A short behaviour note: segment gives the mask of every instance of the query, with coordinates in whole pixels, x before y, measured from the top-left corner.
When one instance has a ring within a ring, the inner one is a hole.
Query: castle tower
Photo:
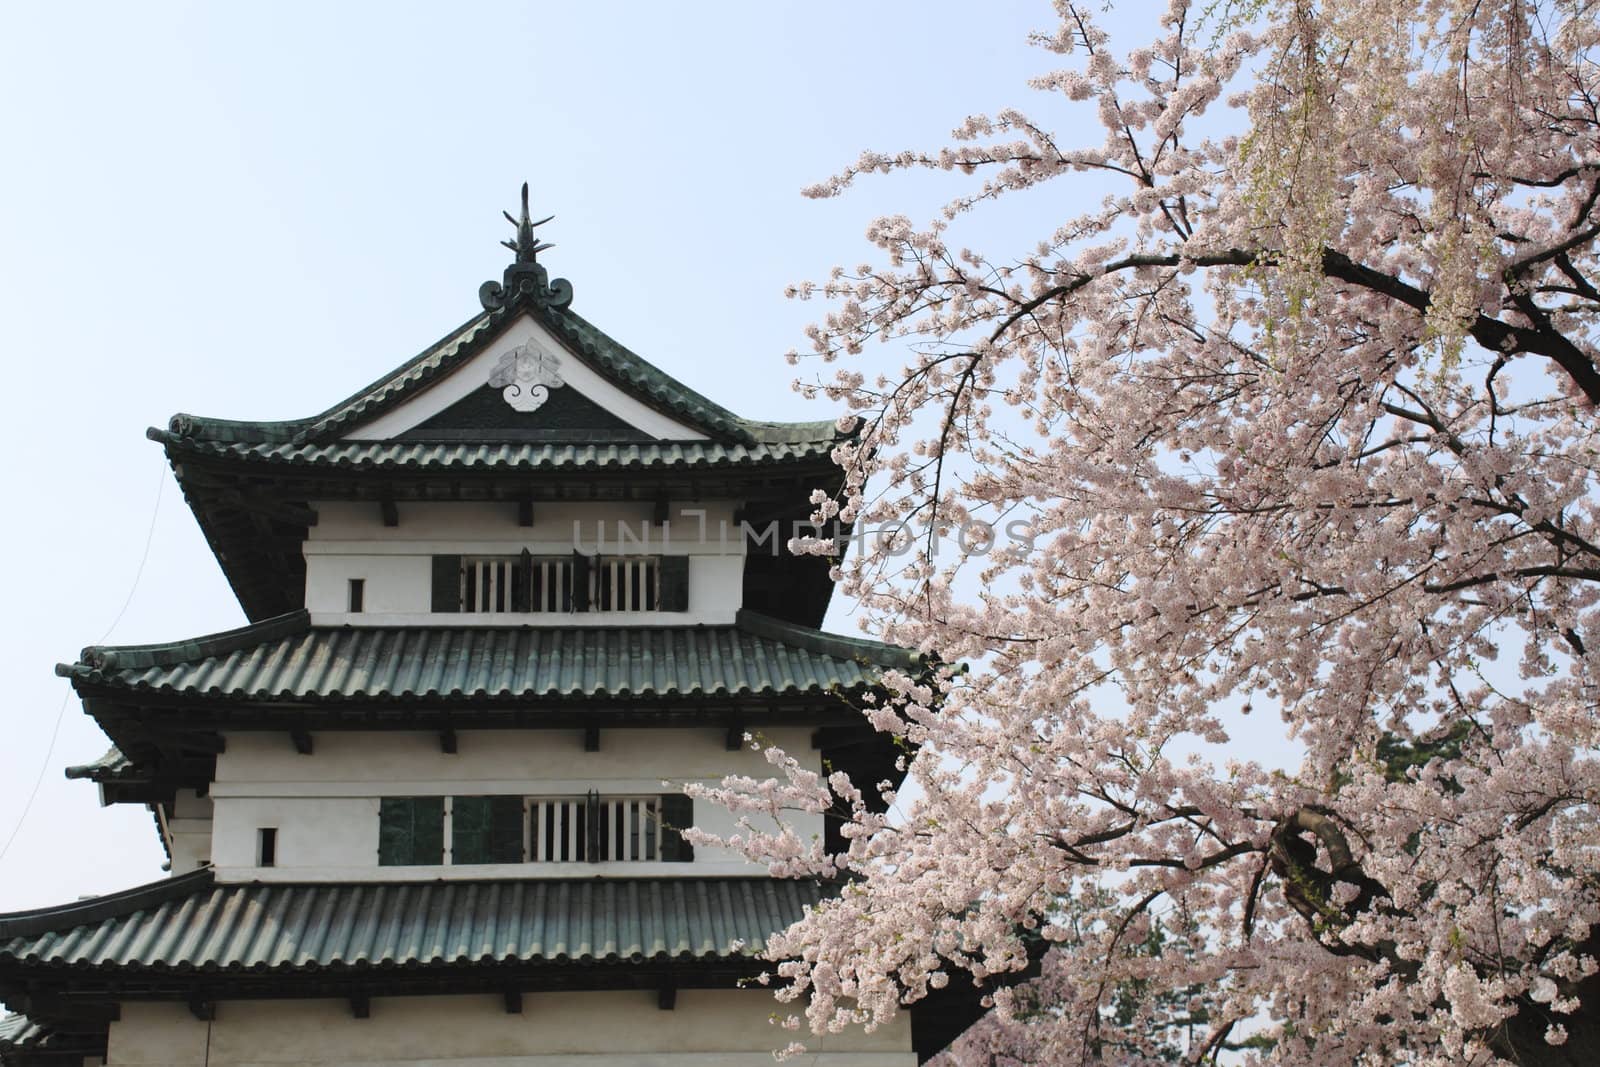
[[[103,802],[147,805],[170,861],[171,878],[123,893],[0,918],[0,998],[15,1014],[0,1023],[0,1060],[9,1065],[536,1065],[756,1067],[784,1042],[769,990],[740,985],[769,966],[757,958],[766,938],[828,895],[818,883],[777,879],[733,853],[688,845],[683,827],[732,831],[732,815],[682,795],[681,784],[770,769],[743,741],[748,732],[865,782],[897,778],[894,749],[855,710],[886,668],[918,667],[907,651],[819,631],[832,589],[825,560],[785,553],[813,488],[839,485],[834,423],[760,423],[736,416],[649,364],[573,311],[573,287],[548,277],[524,193],[511,266],[480,290],[481,312],[390,374],[315,416],[287,422],[242,422],[180,415],[148,435],[159,443],[250,624],[234,631],[153,645],[90,648],[60,668],[115,748],[67,774],[97,782]],[[822,1067],[909,1067],[937,1051],[977,1013],[970,999],[922,1007],[892,1028],[812,1040]],[[809,830],[832,841],[833,829],[814,816]]]

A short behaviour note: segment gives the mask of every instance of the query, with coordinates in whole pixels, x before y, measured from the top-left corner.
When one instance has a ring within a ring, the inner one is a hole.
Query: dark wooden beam
[[[298,526],[317,526],[318,514],[314,509],[302,504],[244,493],[236,489],[226,489],[219,494],[222,501],[250,513]]]
[[[504,993],[504,1003],[506,1014],[521,1014],[523,1010],[523,995],[520,989],[506,989]]]
[[[216,1017],[216,1009],[214,1001],[204,1000],[191,1000],[188,1005],[190,1011],[197,1020],[209,1022],[214,1021]]]
[[[290,730],[290,737],[297,752],[302,755],[311,755],[313,751],[313,741],[311,733],[303,728],[295,728]]]
[[[743,724],[735,723],[728,726],[725,735],[725,750],[731,752],[742,750],[744,743],[745,728]]]
[[[439,732],[440,751],[445,754],[458,754],[458,739],[454,729],[447,727],[442,727]]]
[[[658,990],[658,1010],[669,1011],[675,1009],[677,989],[675,985],[669,982],[663,982]]]
[[[383,524],[387,527],[398,527],[399,519],[397,505],[392,497],[386,496],[379,501]]]
[[[530,527],[534,525],[534,507],[531,495],[524,495],[517,500],[517,512],[519,525],[523,527]]]
[[[350,1005],[352,1016],[357,1019],[369,1019],[371,1010],[370,997],[364,994],[355,994],[350,997]]]
[[[598,752],[600,749],[600,731],[598,725],[589,725],[584,728],[584,750],[587,752]]]
[[[659,497],[654,500],[652,520],[655,525],[664,525],[668,520],[671,502],[665,497]]]
[[[121,1020],[120,1004],[113,1000],[84,1000],[47,993],[21,994],[7,1004],[16,1012],[36,1017],[51,1016],[53,1022],[58,1019],[70,1028],[72,1024],[98,1026]]]
[[[131,725],[139,731],[142,738],[147,743],[174,759],[182,758],[183,751],[214,755],[225,752],[225,742],[221,734],[211,734],[164,729],[159,725],[151,725],[145,717],[134,715],[127,718]],[[93,709],[89,709],[91,715],[99,717]]]

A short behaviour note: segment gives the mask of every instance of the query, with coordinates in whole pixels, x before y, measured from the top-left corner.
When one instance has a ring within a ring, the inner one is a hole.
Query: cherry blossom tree
[[[870,174],[946,170],[961,192],[927,223],[891,216],[870,226],[874,260],[794,291],[829,304],[811,356],[837,365],[808,388],[844,403],[859,432],[839,452],[846,492],[814,499],[818,519],[901,529],[848,554],[835,574],[879,633],[928,653],[928,671],[891,677],[892,697],[862,711],[907,746],[909,785],[848,781],[769,748],[773,781],[732,780],[700,792],[748,816],[727,842],[784,873],[840,880],[842,892],[772,942],[777,983],[802,1031],[878,1025],[966,972],[994,996],[997,1016],[953,1054],[970,1063],[1256,1062],[1294,1064],[1594,1063],[1600,1060],[1600,761],[1600,336],[1600,7],[1592,0],[1170,0],[1147,40],[1115,41],[1095,21],[1101,5],[1057,0],[1058,26],[1037,39],[1061,68],[1031,82],[1050,121],[1015,110],[965,119],[944,149],[867,155],[808,194],[831,198]],[[799,809],[842,820],[842,852],[764,819]],[[1034,218],[1036,245],[991,248],[986,218]],[[979,546],[950,532],[1020,521],[1029,534]]]

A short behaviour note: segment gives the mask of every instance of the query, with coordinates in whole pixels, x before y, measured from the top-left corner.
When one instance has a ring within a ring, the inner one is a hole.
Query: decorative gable
[[[521,314],[481,350],[427,387],[367,422],[352,427],[345,440],[454,440],[594,441],[707,440],[705,433],[652,407],[599,374],[531,314]]]

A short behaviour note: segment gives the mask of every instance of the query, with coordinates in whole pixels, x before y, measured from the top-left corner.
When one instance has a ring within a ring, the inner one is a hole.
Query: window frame
[[[593,789],[586,794],[445,794],[379,798],[379,866],[421,867],[534,866],[569,863],[623,863],[640,866],[693,861],[693,849],[678,833],[693,821],[693,799],[681,794],[601,794]],[[458,834],[464,800],[475,822],[465,834]],[[470,860],[459,859],[463,841],[470,841]],[[619,841],[630,858],[614,858]],[[418,860],[418,855],[438,855],[438,860]],[[516,814],[516,830],[509,829],[513,810]],[[513,841],[517,858],[510,858]]]

